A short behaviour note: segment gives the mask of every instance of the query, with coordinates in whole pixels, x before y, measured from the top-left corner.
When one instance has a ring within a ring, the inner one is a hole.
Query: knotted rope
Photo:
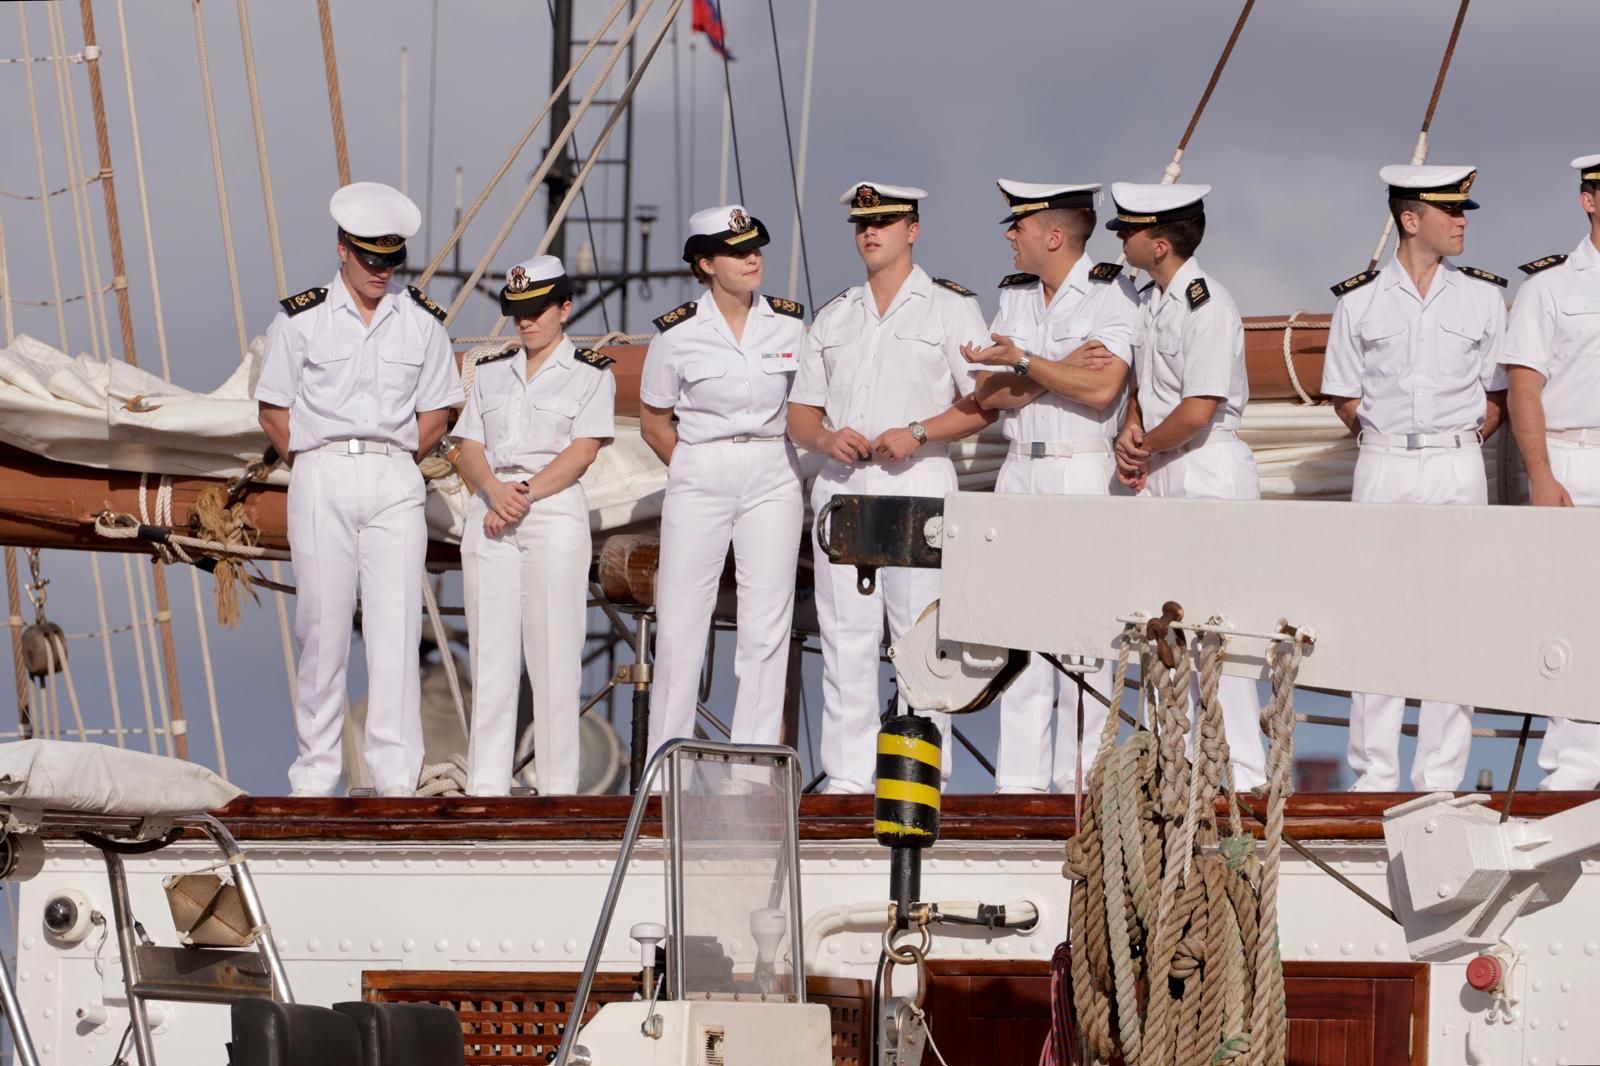
[[[1219,692],[1227,641],[1207,626],[1198,640],[1178,625],[1182,613],[1175,606],[1144,630],[1129,626],[1119,648],[1113,702],[1076,834],[1068,843],[1064,875],[1074,882],[1069,917],[1070,945],[1060,976],[1070,989],[1070,1013],[1052,1032],[1073,1033],[1080,1062],[1105,1063],[1118,1056],[1129,1066],[1282,1065],[1286,1032],[1282,975],[1276,935],[1277,855],[1292,762],[1293,687],[1302,646],[1294,641],[1275,642],[1268,655],[1274,694],[1261,719],[1269,739],[1267,832],[1261,855],[1244,827],[1233,785]],[[1125,676],[1135,653],[1144,665],[1144,692],[1152,702],[1151,724],[1116,744]],[[1193,763],[1188,756],[1191,677],[1198,672]],[[1217,825],[1218,791],[1226,795],[1227,826]],[[1055,1062],[1066,1061],[1065,1048],[1054,1048]]]

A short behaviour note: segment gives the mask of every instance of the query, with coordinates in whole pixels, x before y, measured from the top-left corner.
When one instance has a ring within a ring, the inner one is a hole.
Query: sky
[[[1239,12],[1233,0],[1124,0],[1116,3],[918,0],[820,0],[802,198],[808,273],[789,285],[794,196],[775,58],[781,58],[791,129],[798,140],[804,102],[808,0],[776,1],[777,53],[767,3],[724,0],[738,156],[725,187],[772,230],[766,290],[818,304],[860,277],[838,194],[862,180],[927,188],[919,262],[978,291],[990,313],[994,282],[1012,270],[994,179],[1074,182],[1159,179]],[[1409,160],[1457,4],[1456,0],[1268,0],[1257,5],[1183,160],[1183,180],[1212,184],[1207,238],[1199,257],[1249,315],[1329,310],[1328,286],[1365,266],[1385,217],[1378,166]],[[429,217],[411,252],[416,265],[451,232],[457,166],[469,204],[544,103],[550,87],[551,20],[543,0],[444,0],[377,0],[334,0],[333,19],[353,177],[403,185]],[[161,369],[150,260],[153,249],[173,379],[198,391],[220,385],[239,359],[191,4],[96,1],[95,10],[136,344],[141,365]],[[1432,128],[1430,161],[1480,166],[1464,263],[1516,278],[1516,264],[1573,247],[1582,231],[1570,158],[1600,150],[1591,94],[1580,79],[1600,28],[1600,6],[1584,0],[1545,0],[1539,4],[1482,2],[1471,7]],[[327,199],[338,183],[314,3],[248,4],[289,292],[326,283],[336,268]],[[688,3],[634,97],[634,202],[658,207],[649,267],[675,268],[687,212],[722,202],[722,62],[689,32]],[[37,195],[41,184],[25,76],[34,73],[46,187],[69,184],[53,64],[0,64],[0,219],[15,301],[51,298],[50,244]],[[263,333],[279,296],[274,280],[235,4],[201,4],[246,334]],[[232,776],[250,790],[277,791],[294,748],[275,615],[265,599],[238,632],[209,631]],[[100,188],[90,186],[82,239],[67,195],[50,200],[61,293],[83,294],[88,257],[111,278]],[[47,553],[51,616],[74,634],[98,629],[90,568],[81,557]],[[509,214],[549,135],[538,132],[463,241],[462,261],[475,265]],[[73,351],[96,351],[84,300],[67,304],[65,346],[53,310],[18,303],[15,328]],[[0,9],[0,59],[31,55],[52,55],[45,3]],[[616,304],[572,330],[648,329],[648,320],[690,294],[677,282],[658,282],[649,294],[634,290],[625,323]],[[216,766],[200,657],[187,656],[182,684],[198,757]],[[76,644],[76,685],[88,717],[108,721],[107,681],[96,642]],[[545,226],[540,192],[492,264],[499,270],[532,255]],[[84,65],[67,64],[88,171],[98,170]],[[597,219],[620,211],[620,167],[598,166],[587,205]],[[114,638],[125,716],[143,719],[130,637]],[[197,645],[190,577],[172,574],[180,648]],[[122,560],[101,560],[113,627],[129,617]],[[150,224],[144,225],[125,75],[132,68]],[[473,298],[453,332],[481,334],[498,314],[488,299]],[[1510,745],[1479,744],[1469,779],[1484,765],[1504,781]],[[576,34],[586,39],[608,6],[599,0],[576,0]],[[594,246],[602,266],[615,264],[618,228],[596,222]],[[83,46],[77,4],[60,6],[69,53]],[[980,747],[993,751],[994,713],[967,720]],[[1338,751],[1343,738],[1308,729],[1300,749]],[[603,120],[594,116],[578,127],[577,148],[591,150]],[[981,771],[962,757],[956,784],[984,788]],[[1098,258],[1115,258],[1116,243],[1103,233],[1089,247]],[[597,56],[573,82],[581,95],[601,63]],[[643,21],[649,32],[669,5],[660,0]],[[575,223],[567,236],[572,252],[588,232]],[[615,74],[598,96],[614,98],[623,80]],[[806,684],[816,715],[815,657]]]

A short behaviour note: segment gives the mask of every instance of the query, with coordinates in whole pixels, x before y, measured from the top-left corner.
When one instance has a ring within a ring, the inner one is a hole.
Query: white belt
[[[1093,440],[1085,439],[1072,441],[1035,441],[1031,442],[1011,441],[1008,450],[1010,455],[1032,459],[1055,458],[1067,458],[1082,454],[1109,454],[1112,449],[1111,443],[1104,440]]]
[[[1434,433],[1386,434],[1364,429],[1358,436],[1358,446],[1373,445],[1402,449],[1410,451],[1429,449],[1456,449],[1481,445],[1482,439],[1478,431],[1447,433]]]
[[[1553,431],[1547,431],[1547,438],[1551,439],[1576,443],[1585,447],[1593,447],[1600,446],[1600,429],[1587,428],[1585,429],[1573,429]]]
[[[1237,434],[1234,430],[1217,428],[1205,431],[1196,434],[1185,443],[1175,450],[1181,453],[1187,453],[1198,449],[1208,444],[1237,440]]]
[[[787,440],[786,434],[767,436],[742,434],[722,439],[728,442],[735,443],[779,443]]]
[[[401,451],[399,447],[385,442],[354,439],[330,442],[312,450],[342,454],[356,455],[369,454],[388,454]]]

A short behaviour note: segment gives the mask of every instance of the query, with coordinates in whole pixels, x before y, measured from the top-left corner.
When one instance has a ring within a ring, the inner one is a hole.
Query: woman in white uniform
[[[693,735],[698,687],[711,619],[730,544],[736,561],[738,627],[734,669],[739,683],[731,728],[735,743],[776,743],[780,739],[796,571],[803,511],[797,459],[786,434],[786,402],[804,331],[804,308],[792,300],[760,296],[767,229],[737,204],[694,213],[683,257],[707,291],[655,320],[659,332],[649,346],[641,378],[641,428],[645,440],[670,470],[661,521],[661,552],[656,584],[657,634],[649,736],[652,753],[668,739]]]
[[[557,257],[539,256],[510,270],[500,296],[502,312],[513,319],[520,339],[478,360],[464,411],[454,431],[453,461],[473,492],[461,545],[475,706],[468,755],[468,793],[479,796],[508,794],[511,785],[519,687],[525,659],[532,691],[536,787],[541,794],[569,794],[577,791],[579,700],[591,543],[588,508],[579,480],[613,432],[615,385],[608,357],[573,345],[563,332],[571,307],[571,283]]]

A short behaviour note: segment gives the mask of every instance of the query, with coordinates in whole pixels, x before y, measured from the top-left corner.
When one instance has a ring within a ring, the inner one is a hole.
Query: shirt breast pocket
[[[1409,362],[1406,350],[1407,326],[1403,320],[1393,319],[1373,319],[1362,322],[1359,328],[1360,343],[1363,355],[1363,374],[1381,377],[1396,376],[1406,369]]]
[[[703,409],[717,406],[716,401],[723,391],[722,382],[729,370],[725,364],[709,360],[695,360],[685,364],[682,373],[685,397],[694,405]]]
[[[512,431],[510,397],[504,393],[485,395],[480,392],[481,406],[481,417],[486,447],[492,450],[503,447],[507,444]]]
[[[340,390],[352,365],[352,358],[357,350],[356,345],[344,344],[318,346],[307,350],[305,357],[305,386],[310,390],[320,393]]]
[[[888,358],[891,375],[904,380],[927,382],[936,379],[945,368],[940,334],[927,323],[918,323],[897,328],[894,334],[895,342],[893,350],[881,353]]]
[[[532,405],[539,413],[541,419],[551,423],[561,432],[566,432],[581,409],[581,403],[575,398],[562,395],[542,395],[532,398]]]
[[[400,410],[408,412],[414,410],[417,388],[423,361],[423,348],[415,346],[390,345],[381,348],[379,363],[382,391],[386,401]]]
[[[1486,324],[1446,316],[1440,320],[1441,334],[1441,367],[1448,374],[1476,377],[1480,371],[1483,358],[1482,348],[1487,332]]]

